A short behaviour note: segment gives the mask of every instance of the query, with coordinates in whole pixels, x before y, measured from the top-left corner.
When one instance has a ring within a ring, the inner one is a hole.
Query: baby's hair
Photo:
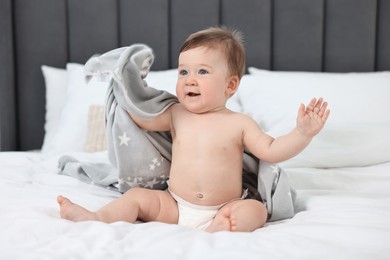
[[[231,76],[236,75],[241,79],[245,72],[245,51],[244,47],[243,34],[238,30],[230,29],[224,26],[219,27],[211,27],[207,29],[196,32],[190,35],[183,44],[180,49],[180,53],[195,48],[200,47],[204,47],[212,49],[220,49],[226,57],[228,64],[229,71]]]

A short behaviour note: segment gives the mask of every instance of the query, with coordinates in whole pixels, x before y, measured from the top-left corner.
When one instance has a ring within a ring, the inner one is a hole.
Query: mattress
[[[284,168],[297,194],[295,202],[295,216],[290,219],[268,223],[262,228],[250,233],[220,232],[211,234],[181,226],[155,222],[134,224],[123,222],[108,224],[92,221],[76,223],[61,219],[55,196],[62,194],[91,210],[95,210],[118,197],[120,193],[92,184],[87,184],[68,176],[58,175],[57,170],[58,156],[51,156],[38,152],[1,152],[0,157],[0,241],[1,259],[194,259],[380,259],[389,259],[390,249],[390,163],[361,167],[315,168]],[[71,153],[74,157],[84,161],[99,162],[106,160],[106,152],[90,153]]]

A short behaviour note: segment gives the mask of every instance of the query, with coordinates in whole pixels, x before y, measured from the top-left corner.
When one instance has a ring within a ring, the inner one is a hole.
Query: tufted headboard
[[[115,48],[141,42],[148,44],[154,49],[156,57],[152,70],[162,70],[175,67],[179,47],[188,34],[203,28],[222,24],[242,30],[246,38],[247,65],[270,70],[340,72],[360,72],[390,70],[390,0],[0,0],[0,151],[40,149],[44,135],[45,91],[44,80],[40,68],[42,64],[64,68],[67,62],[76,62],[83,63],[93,54],[102,53]]]

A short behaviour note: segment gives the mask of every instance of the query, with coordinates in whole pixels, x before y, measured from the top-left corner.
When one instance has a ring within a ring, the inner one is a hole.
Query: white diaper
[[[178,206],[179,215],[178,224],[200,230],[204,230],[210,225],[218,211],[218,210],[231,201],[224,203],[220,205],[212,206],[203,206],[190,203],[168,189],[168,190],[172,196],[176,201]],[[247,195],[247,190],[245,190],[242,195],[241,199],[244,199]]]

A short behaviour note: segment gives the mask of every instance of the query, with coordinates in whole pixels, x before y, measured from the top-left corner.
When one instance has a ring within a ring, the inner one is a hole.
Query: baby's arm
[[[287,134],[277,138],[273,138],[262,131],[253,120],[246,122],[243,140],[245,145],[254,155],[263,160],[274,163],[284,161],[293,157],[299,153],[310,143],[312,139],[323,127],[329,115],[330,111],[326,109],[328,104],[321,98],[319,100],[313,99],[306,108],[303,104],[299,108],[297,120],[297,127]]]
[[[138,126],[143,129],[151,131],[170,131],[171,127],[171,114],[172,110],[175,105],[176,104],[173,104],[162,113],[158,116],[153,119],[149,120],[143,119],[134,115],[129,113],[129,115]]]

